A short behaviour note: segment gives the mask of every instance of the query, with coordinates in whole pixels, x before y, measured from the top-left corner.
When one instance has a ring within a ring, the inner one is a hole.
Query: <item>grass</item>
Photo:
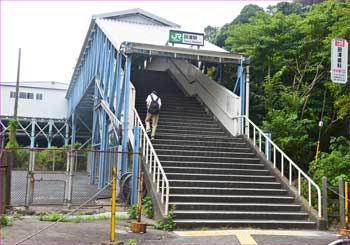
[[[0,217],[0,227],[7,226],[9,226],[13,224],[13,219],[6,215],[7,214],[2,214]]]
[[[105,220],[110,219],[110,215],[108,214],[88,215],[84,215],[68,216],[64,217],[64,214],[58,213],[52,213],[52,214],[40,216],[40,221],[48,221],[55,222],[59,220],[59,222],[74,222],[78,223],[82,221],[88,221]],[[119,215],[117,213],[116,218],[118,220],[126,220],[128,219],[128,215],[123,215],[125,214]]]
[[[129,240],[124,241],[124,245],[136,245],[137,244],[137,240],[133,239],[129,239]]]

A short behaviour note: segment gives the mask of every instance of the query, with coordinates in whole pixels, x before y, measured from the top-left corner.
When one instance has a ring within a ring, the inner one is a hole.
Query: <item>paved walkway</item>
[[[120,240],[124,241],[128,244],[221,244],[316,244],[327,244],[337,239],[337,235],[333,232],[315,231],[262,230],[213,230],[191,231],[180,231],[168,232],[156,230],[151,226],[147,226],[147,233],[143,234],[136,234],[128,232],[129,221],[117,221],[116,232],[116,240]],[[109,237],[109,220],[104,220],[100,221],[83,221],[80,223],[60,223],[36,236],[26,241],[24,244],[100,244],[104,241],[108,241]],[[24,219],[16,219],[12,226],[1,229],[1,239],[0,244],[13,244],[50,224],[50,222],[39,221],[38,216],[29,216]]]

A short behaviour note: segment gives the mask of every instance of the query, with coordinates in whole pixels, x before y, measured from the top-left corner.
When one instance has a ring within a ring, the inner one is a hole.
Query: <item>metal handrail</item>
[[[136,109],[133,107],[134,119],[133,126],[137,126],[141,128],[140,135],[140,144],[142,148],[142,152],[146,159],[146,162],[149,166],[149,172],[153,177],[153,183],[156,183],[157,187],[157,192],[161,193],[161,203],[165,202],[164,207],[164,212],[166,216],[168,214],[169,192],[169,182],[163,169],[161,165],[158,157],[144,127]]]
[[[258,147],[259,151],[265,154],[262,150],[262,136],[265,140],[265,150],[266,148],[266,141],[272,146],[271,149],[273,152],[273,167],[278,169],[277,167],[276,150],[281,156],[281,161],[280,163],[281,167],[280,171],[282,176],[284,176],[285,159],[289,164],[289,172],[288,176],[285,176],[288,180],[291,187],[292,185],[292,178],[293,168],[297,170],[298,192],[299,196],[302,196],[301,189],[301,177],[303,176],[308,182],[308,202],[310,207],[312,207],[312,200],[311,196],[312,194],[312,190],[311,185],[315,187],[317,191],[318,205],[318,217],[322,217],[321,208],[321,192],[319,186],[292,160],[288,156],[268,137],[267,137],[265,133],[246,116],[240,116],[232,119],[241,119],[242,134],[244,133],[250,140],[250,124],[253,128],[253,144]],[[245,125],[245,127],[242,126]],[[258,135],[255,134],[258,133]]]

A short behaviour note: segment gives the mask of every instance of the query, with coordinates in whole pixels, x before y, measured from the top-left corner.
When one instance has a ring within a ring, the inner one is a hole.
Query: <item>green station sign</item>
[[[187,32],[175,30],[170,30],[169,33],[169,43],[178,43],[183,44],[200,46],[204,46],[204,34],[200,33]]]

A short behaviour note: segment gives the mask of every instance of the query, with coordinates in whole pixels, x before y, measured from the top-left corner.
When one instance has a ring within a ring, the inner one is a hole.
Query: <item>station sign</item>
[[[331,80],[335,83],[339,83],[344,84],[347,82],[348,72],[348,43],[346,40],[342,39],[333,39],[332,41],[331,54]]]
[[[183,44],[200,46],[204,46],[204,34],[200,33],[187,32],[175,30],[170,30],[169,33],[169,43],[178,43]]]

